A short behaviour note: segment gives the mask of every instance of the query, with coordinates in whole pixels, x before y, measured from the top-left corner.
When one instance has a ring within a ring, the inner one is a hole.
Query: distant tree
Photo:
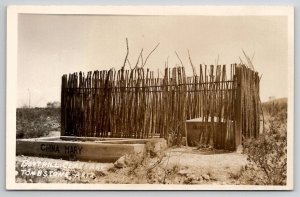
[[[269,101],[275,100],[277,98],[274,96],[269,96]]]
[[[52,102],[47,102],[47,108],[59,108],[60,106],[60,102],[56,101]]]

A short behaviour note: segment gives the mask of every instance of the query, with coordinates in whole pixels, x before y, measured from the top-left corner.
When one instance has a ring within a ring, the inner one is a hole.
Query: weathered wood
[[[241,65],[237,65],[239,66],[236,66],[236,85],[237,89],[236,92],[237,96],[236,98],[236,102],[235,109],[236,107],[235,114],[235,121],[236,119],[235,128],[235,145],[236,147],[240,145],[242,142],[242,98],[242,86],[243,88],[242,79],[243,75],[242,74],[242,69]]]
[[[207,66],[199,65],[199,77],[195,71],[192,77],[186,77],[184,67],[165,68],[163,77],[158,70],[156,77],[153,71],[137,67],[130,70],[121,69],[117,71],[113,69],[106,71],[100,71],[88,72],[86,76],[81,72],[62,76],[61,93],[61,134],[70,136],[111,137],[146,138],[158,136],[167,138],[171,135],[177,137],[177,143],[181,142],[181,136],[187,136],[185,121],[189,119],[201,118],[204,123],[204,130],[200,132],[198,142],[203,145],[212,145],[218,148],[233,149],[242,143],[242,138],[258,137],[259,133],[260,115],[259,86],[259,74],[242,65],[234,65],[230,66],[230,74],[226,74],[226,66],[216,65]],[[226,126],[225,132],[221,132],[221,125]]]

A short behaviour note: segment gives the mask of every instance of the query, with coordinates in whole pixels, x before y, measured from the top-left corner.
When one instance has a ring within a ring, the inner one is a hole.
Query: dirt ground
[[[237,153],[227,153],[206,151],[204,152],[191,147],[183,147],[179,148],[170,148],[164,152],[163,156],[159,158],[147,158],[139,163],[129,164],[121,161],[121,166],[116,164],[120,164],[120,159],[115,163],[103,163],[74,161],[70,161],[55,159],[34,157],[20,156],[16,156],[16,182],[39,183],[125,183],[180,184],[240,184],[238,180],[241,170],[246,165],[247,160],[245,155]]]
[[[176,165],[188,168],[191,173],[194,173],[194,175],[198,175],[208,174],[212,176],[217,182],[222,182],[227,181],[234,176],[239,174],[242,167],[246,165],[247,161],[247,156],[245,155],[234,152],[229,153],[225,153],[219,152],[220,153],[210,152],[201,152],[195,148],[191,147],[185,147],[181,148],[169,149],[167,153],[164,163],[168,163],[169,167]],[[170,155],[170,158],[167,157]]]

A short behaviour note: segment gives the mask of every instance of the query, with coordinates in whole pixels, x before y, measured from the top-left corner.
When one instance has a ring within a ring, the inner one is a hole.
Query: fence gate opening
[[[61,101],[61,136],[67,136],[141,138],[152,138],[158,136],[168,139],[171,135],[178,143],[187,132],[186,120],[198,119],[202,121],[201,134],[191,141],[202,144],[210,144],[217,148],[233,150],[242,143],[242,139],[255,138],[259,135],[260,117],[259,77],[257,72],[243,65],[232,64],[228,67],[219,65],[215,66],[200,65],[200,73],[194,73],[194,76],[186,76],[184,67],[165,68],[164,72],[155,76],[152,70],[141,68],[127,70],[123,68],[117,71],[113,69],[100,71],[88,72],[87,75],[81,72],[62,76]]]

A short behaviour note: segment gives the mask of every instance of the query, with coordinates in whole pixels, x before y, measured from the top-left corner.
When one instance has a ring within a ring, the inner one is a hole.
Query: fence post
[[[65,83],[66,79],[66,75],[63,75],[62,77],[61,92],[61,136],[64,136],[65,134],[65,109],[66,105],[65,100],[65,90],[66,92],[65,88],[66,82]]]
[[[237,82],[236,90],[237,92],[236,96],[235,117],[236,122],[235,125],[235,148],[236,150],[238,146],[242,144],[242,84],[242,66],[240,65],[236,65],[236,84]]]

